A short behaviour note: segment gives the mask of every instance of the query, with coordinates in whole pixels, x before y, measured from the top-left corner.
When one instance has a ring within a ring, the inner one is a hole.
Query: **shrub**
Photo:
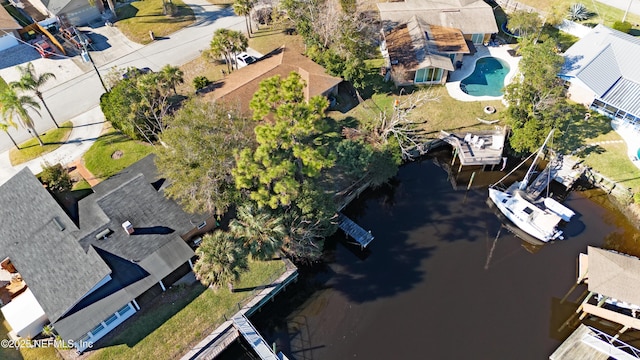
[[[613,24],[612,28],[619,31],[626,33],[629,33],[632,27],[632,24],[626,21],[622,22],[623,21],[617,21]]]
[[[66,169],[60,164],[56,164],[52,165],[45,163],[42,171],[39,175],[41,182],[51,191],[57,193],[68,191],[70,191],[73,185],[70,177]]]
[[[589,19],[591,16],[591,14],[583,3],[575,3],[570,6],[568,13],[568,19],[572,21],[581,21]]]
[[[634,202],[634,203],[639,204],[640,204],[640,192],[636,193],[635,192],[633,196]]]
[[[204,76],[196,76],[193,80],[193,85],[196,91],[200,90],[206,87],[211,82]]]

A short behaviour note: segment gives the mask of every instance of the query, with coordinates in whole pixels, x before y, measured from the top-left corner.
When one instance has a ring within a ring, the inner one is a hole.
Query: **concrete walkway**
[[[497,97],[491,96],[473,96],[463,92],[460,86],[460,82],[474,71],[476,62],[480,58],[492,56],[507,62],[510,68],[509,72],[505,78],[504,85],[509,84],[518,71],[518,64],[521,58],[512,56],[508,52],[512,48],[508,45],[484,47],[486,46],[476,46],[477,52],[473,55],[464,56],[462,68],[450,73],[449,80],[445,86],[450,96],[460,101],[464,101],[468,102],[475,101],[489,101],[502,100],[502,96]]]
[[[12,166],[9,159],[9,151],[0,153],[0,184],[5,182],[19,171],[28,166],[34,174],[41,172],[43,163],[55,164],[60,163],[65,165],[82,156],[91,146],[99,136],[102,130],[105,120],[99,106],[97,106],[81,115],[71,120],[74,126],[69,136],[68,141],[57,149],[40,157],[19,165]]]

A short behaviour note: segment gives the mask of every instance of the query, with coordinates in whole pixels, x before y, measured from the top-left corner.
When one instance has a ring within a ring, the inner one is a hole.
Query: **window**
[[[523,210],[526,214],[530,214],[529,215],[533,213],[533,210],[531,208],[527,207]]]
[[[107,326],[109,326],[119,318],[114,314],[112,315],[104,321]]]
[[[415,83],[422,83],[426,81],[427,69],[420,69],[416,71],[415,78]]]
[[[471,41],[472,39],[473,44],[482,44],[484,40],[484,34],[472,34]]]
[[[129,312],[130,310],[131,309],[129,304],[126,305],[120,309],[119,309],[117,313],[121,316],[122,316]]]
[[[101,324],[100,324],[95,327],[95,328],[91,330],[91,334],[94,336],[98,335],[103,329],[104,331],[104,326]]]

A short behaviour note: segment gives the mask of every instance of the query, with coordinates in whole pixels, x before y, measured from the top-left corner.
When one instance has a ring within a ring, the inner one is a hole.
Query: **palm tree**
[[[10,134],[9,132],[9,128],[12,127],[17,129],[17,124],[16,126],[15,122],[11,121],[12,122],[0,122],[0,130],[4,131],[9,137],[12,142],[19,151],[20,149],[20,148],[14,139]]]
[[[184,72],[180,68],[167,64],[161,69],[161,73],[164,77],[167,82],[169,87],[173,89],[175,95],[177,95],[176,86],[178,84],[184,83]]]
[[[223,28],[216,30],[210,44],[211,53],[215,56],[223,56],[227,64],[228,71],[231,72],[232,68],[231,67],[232,59],[235,60],[235,56],[238,52],[245,51],[248,46],[248,40],[246,36],[240,32]]]
[[[37,140],[41,147],[44,145],[35,128],[35,124],[25,108],[26,107],[30,108],[39,114],[40,106],[31,97],[24,95],[21,96],[17,94],[13,88],[9,87],[3,90],[0,94],[0,113],[7,122],[12,123],[16,117],[17,117],[22,126],[28,129]]]
[[[16,66],[22,75],[19,81],[10,82],[10,86],[15,89],[23,91],[32,92],[39,98],[57,128],[60,127],[44,100],[43,95],[40,89],[45,83],[51,79],[55,79],[55,74],[47,72],[43,73],[38,76],[35,71],[34,64],[30,62],[25,66]]]
[[[254,5],[254,0],[235,0],[233,4],[233,9],[235,13],[239,16],[245,16],[245,24],[247,28],[247,33],[250,38],[253,30],[252,29],[250,17],[251,11]]]
[[[258,259],[263,260],[272,258],[280,249],[283,245],[286,233],[282,217],[277,216],[273,216],[265,211],[261,211],[250,205],[245,205],[237,209],[237,217],[230,222],[229,227],[230,232],[237,238],[243,241],[244,247],[248,249],[252,255]]]
[[[209,286],[219,287],[223,285],[230,285],[239,278],[240,274],[248,267],[247,260],[247,256],[238,240],[231,233],[219,230],[209,235],[205,235],[201,244],[196,253],[199,257],[194,267],[197,277],[204,285]]]

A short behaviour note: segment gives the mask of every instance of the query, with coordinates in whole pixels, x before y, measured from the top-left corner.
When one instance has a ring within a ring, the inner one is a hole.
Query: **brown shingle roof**
[[[5,30],[17,30],[23,28],[18,23],[7,11],[4,7],[5,6],[0,5],[0,29]],[[6,34],[0,31],[0,36],[2,36]]]
[[[441,54],[456,53],[461,53],[466,54],[470,52],[462,33],[457,29],[431,25],[423,23],[414,16],[406,23],[398,26],[385,34],[385,38],[390,59],[393,66],[395,61],[409,71],[428,67],[445,69],[450,71],[454,70],[450,58]]]
[[[283,46],[266,55],[255,63],[235,71],[220,81],[221,86],[216,89],[210,94],[215,101],[223,101],[233,106],[238,106],[241,112],[250,112],[249,104],[254,94],[258,90],[260,81],[278,75],[284,78],[292,72],[298,72],[307,85],[305,89],[305,97],[306,101],[315,96],[320,95],[340,83],[342,79],[327,74],[325,69],[308,58]]]

